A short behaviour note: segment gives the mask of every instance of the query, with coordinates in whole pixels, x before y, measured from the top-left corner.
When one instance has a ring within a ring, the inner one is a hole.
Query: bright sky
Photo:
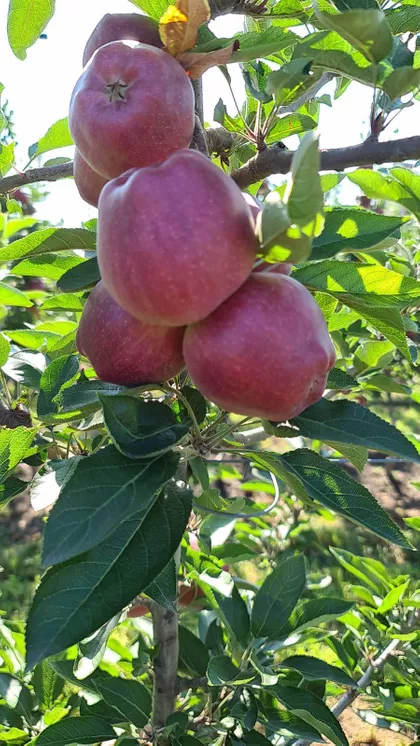
[[[14,115],[15,129],[19,145],[17,153],[17,165],[23,168],[27,159],[27,148],[45,134],[49,126],[62,117],[67,116],[69,99],[75,83],[82,71],[81,61],[84,45],[93,28],[106,12],[134,12],[135,6],[127,0],[58,0],[55,16],[46,30],[48,39],[39,41],[29,49],[26,61],[19,61],[10,50],[6,35],[7,3],[3,0],[0,9],[0,79],[5,87],[3,101],[7,98]],[[370,89],[353,83],[350,88],[334,105],[333,110],[322,105],[320,123],[321,147],[338,147],[356,143],[367,134],[367,120],[372,93]],[[80,198],[71,179],[47,185],[50,194],[47,200],[39,205],[36,215],[57,224],[61,219],[66,227],[75,227],[96,214],[96,210],[85,204]],[[214,69],[204,75],[205,119],[211,121],[215,104],[221,96],[231,114],[235,113],[227,84],[218,70]],[[388,137],[401,137],[417,134],[415,107],[402,111],[395,122],[398,132],[390,132]],[[222,17],[212,24],[213,31],[220,36],[226,37],[242,29],[241,17]],[[244,94],[241,75],[236,65],[229,65],[237,97],[241,101]],[[72,155],[72,151],[62,149],[52,155]],[[286,144],[292,148],[295,144],[290,138]],[[333,92],[331,84],[326,90]]]

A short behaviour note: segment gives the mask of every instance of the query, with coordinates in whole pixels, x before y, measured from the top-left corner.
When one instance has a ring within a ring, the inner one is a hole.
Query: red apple
[[[206,319],[187,328],[184,339],[184,356],[187,368],[197,386],[206,397],[227,411],[276,421],[284,421],[294,417],[322,396],[328,373],[335,363],[335,353],[322,312],[310,293],[303,285],[289,277],[265,273],[252,275],[243,286]]]
[[[102,18],[94,29],[86,44],[83,55],[83,66],[86,65],[96,50],[108,43],[120,40],[131,40],[162,48],[163,44],[160,38],[158,23],[151,18],[137,13],[108,13]]]
[[[107,184],[102,191],[99,203],[98,258],[103,280],[114,299],[133,315],[149,323],[180,326],[203,319],[236,290],[248,278],[255,260],[256,242],[249,210],[238,188],[231,178],[198,151],[184,150],[173,155],[163,164],[143,169],[133,169]]]
[[[275,264],[264,262],[254,268],[253,272],[260,272],[269,271],[276,274],[290,275],[293,265],[289,263],[283,262]],[[244,198],[250,208],[252,216],[255,222],[259,213],[260,213],[263,207],[259,200],[246,192],[241,192]]]
[[[110,180],[133,167],[142,167],[161,162],[177,150],[188,147],[193,134],[195,121],[193,89],[186,72],[172,56],[162,50],[142,43],[134,48],[117,41],[101,47],[76,84],[70,102],[69,127],[77,148],[93,170]]]
[[[100,193],[107,180],[99,174],[93,170],[83,158],[76,148],[74,157],[73,174],[75,183],[81,197],[84,201],[97,208]]]
[[[128,386],[146,383],[166,381],[181,372],[184,366],[182,347],[183,329],[145,324],[131,316],[118,305],[110,296],[103,282],[99,282],[91,292],[83,311],[78,330],[76,343],[79,352],[89,359],[99,377],[104,381]]]

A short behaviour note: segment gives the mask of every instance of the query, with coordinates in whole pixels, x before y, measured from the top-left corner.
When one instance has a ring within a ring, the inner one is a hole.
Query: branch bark
[[[178,631],[178,617],[176,612],[164,608],[153,602],[151,608],[155,646],[159,649],[154,661],[153,713],[153,719],[152,723],[155,734],[155,743],[165,744],[165,740],[159,737],[159,731],[165,726],[167,718],[175,709],[177,678],[177,672],[179,648]]]
[[[0,196],[8,194],[14,190],[26,185],[38,182],[46,181],[51,182],[73,176],[73,162],[32,169],[30,169],[21,174],[19,173],[0,179]]]
[[[420,135],[386,142],[377,142],[367,141],[358,145],[321,151],[321,171],[332,170],[341,171],[350,167],[367,166],[375,164],[394,163],[420,159]],[[242,190],[249,186],[274,174],[285,174],[289,172],[294,152],[285,150],[281,147],[273,145],[262,151],[233,173],[232,177]],[[43,181],[52,182],[72,175],[73,165],[71,162],[65,164],[29,170],[22,174],[17,174],[0,179],[0,196],[5,195],[25,185]],[[218,140],[220,138],[220,146],[225,149],[229,141],[224,128],[217,128],[206,132],[207,141],[210,145],[213,152],[216,152]]]
[[[367,141],[357,145],[321,151],[321,171],[332,170],[341,171],[349,167],[354,167],[399,162],[420,158],[420,135],[396,140],[383,142],[375,142]],[[275,174],[287,174],[290,169],[293,153],[274,145],[262,151],[233,173],[232,177],[241,189]]]

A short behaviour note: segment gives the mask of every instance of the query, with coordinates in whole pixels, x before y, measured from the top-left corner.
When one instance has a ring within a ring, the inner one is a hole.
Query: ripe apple
[[[81,197],[84,201],[97,208],[100,193],[103,187],[108,182],[105,178],[93,170],[83,158],[76,148],[74,157],[73,174],[75,183]]]
[[[171,55],[153,46],[141,44],[133,48],[123,42],[115,41],[101,47],[76,84],[70,102],[69,127],[76,146],[83,157],[94,170],[106,178],[111,179],[134,167],[142,167],[161,162],[177,150],[188,147],[193,134],[195,121],[193,88],[185,71]]]
[[[83,55],[83,66],[85,66],[93,55],[95,51],[105,44],[115,41],[122,40],[131,40],[154,46],[161,48],[163,44],[160,38],[158,23],[151,18],[137,13],[107,13],[99,22],[92,32],[86,44]]]
[[[275,264],[264,262],[254,268],[253,272],[260,272],[269,271],[276,274],[290,275],[293,265],[289,263],[283,262]],[[243,197],[249,206],[255,224],[258,214],[262,211],[263,207],[259,200],[246,192],[242,192]]]
[[[263,273],[251,275],[240,289],[204,320],[187,328],[184,339],[184,356],[187,368],[197,386],[206,397],[227,411],[276,421],[284,421],[294,417],[322,396],[328,373],[335,363],[335,353],[322,312],[310,293],[303,285],[286,276]]]
[[[234,181],[203,155],[194,150],[184,150],[174,154],[163,164],[142,169],[133,169],[108,183],[101,193],[99,204],[98,257],[102,278],[112,296],[130,313],[146,322],[180,326],[205,318],[246,280],[252,269],[256,253],[256,241],[249,209]]]
[[[101,280],[95,287],[90,294],[83,311],[78,330],[76,342],[79,352],[89,359],[99,377],[104,381],[128,386],[146,383],[166,381],[181,372],[184,367],[182,348],[183,329],[145,324],[131,316],[113,300]]]

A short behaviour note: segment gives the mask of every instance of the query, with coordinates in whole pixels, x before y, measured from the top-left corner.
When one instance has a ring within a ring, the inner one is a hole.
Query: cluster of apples
[[[78,350],[89,359],[101,380],[129,386],[170,380],[186,367],[196,385],[206,397],[227,411],[279,421],[293,417],[321,396],[336,356],[322,313],[307,288],[289,277],[291,265],[258,265],[254,272],[258,247],[254,228],[258,204],[250,205],[233,180],[204,155],[190,148],[195,122],[193,87],[182,65],[163,48],[157,24],[142,15],[105,15],[86,44],[84,63],[89,63],[76,85],[71,98],[69,124],[76,147],[74,179],[84,200],[99,206],[98,233],[98,258],[102,279],[89,296],[82,315],[77,336]]]

